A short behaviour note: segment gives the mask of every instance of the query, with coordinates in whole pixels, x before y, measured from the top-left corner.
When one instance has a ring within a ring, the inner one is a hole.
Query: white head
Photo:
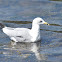
[[[50,25],[42,19],[43,18],[38,17],[33,20],[33,24],[39,24],[37,25],[43,24]]]

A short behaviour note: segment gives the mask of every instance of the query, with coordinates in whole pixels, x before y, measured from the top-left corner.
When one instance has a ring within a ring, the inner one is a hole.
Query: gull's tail
[[[5,25],[1,23],[0,22],[0,27],[1,29],[5,27]]]

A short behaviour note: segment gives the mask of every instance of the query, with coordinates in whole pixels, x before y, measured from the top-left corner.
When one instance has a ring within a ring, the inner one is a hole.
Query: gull
[[[1,23],[0,22],[0,27],[2,27],[2,31],[8,36],[9,36],[10,39],[16,42],[36,42],[41,40],[40,29],[40,24],[43,24],[50,25],[42,19],[43,18],[38,17],[34,19],[32,23],[32,28],[31,29],[25,28],[14,28],[8,27],[4,25]]]

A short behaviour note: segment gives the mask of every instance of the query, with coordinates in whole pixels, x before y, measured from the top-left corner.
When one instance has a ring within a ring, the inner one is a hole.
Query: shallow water
[[[62,1],[60,0],[61,1],[57,0],[59,1],[55,0],[56,1],[48,0],[50,1],[46,0],[32,0],[34,1],[28,0],[27,1],[21,0],[0,0],[0,22],[6,25],[6,26],[13,27],[20,27],[31,28],[31,24],[33,19],[36,17],[41,17],[47,22],[50,24],[49,26],[45,25],[41,25],[41,39],[43,39],[39,42],[35,43],[17,43],[14,47],[13,45],[13,41],[12,43],[8,36],[3,33],[1,29],[0,30],[0,62],[62,62]]]

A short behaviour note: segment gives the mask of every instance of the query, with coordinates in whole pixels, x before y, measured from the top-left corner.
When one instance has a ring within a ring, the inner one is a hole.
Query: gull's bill
[[[48,24],[46,21],[44,24],[49,25],[51,24]]]

